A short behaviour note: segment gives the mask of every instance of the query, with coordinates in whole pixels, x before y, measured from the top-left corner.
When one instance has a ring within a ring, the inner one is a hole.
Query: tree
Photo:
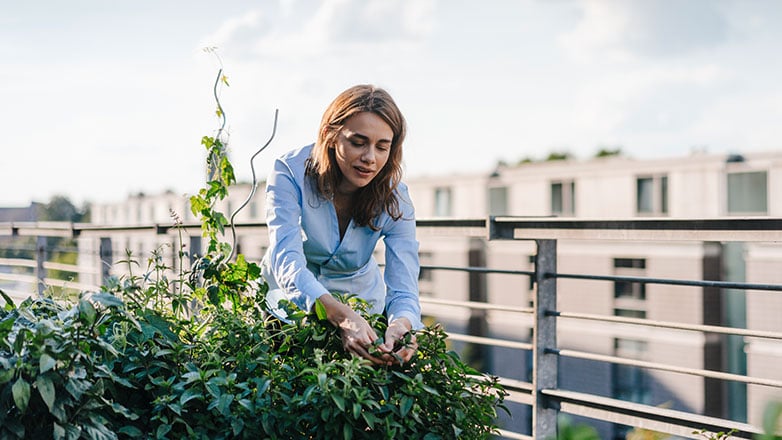
[[[51,198],[49,202],[42,207],[40,216],[40,220],[49,221],[61,221],[78,222],[85,221],[89,215],[89,208],[85,205],[82,209],[78,209],[66,196],[60,195],[56,195]]]
[[[600,147],[599,151],[595,155],[596,158],[612,157],[617,156],[622,156],[622,150],[620,146],[617,147],[613,149],[606,147]]]
[[[571,153],[567,152],[552,152],[547,156],[546,161],[548,161],[567,160],[572,158],[572,157]]]

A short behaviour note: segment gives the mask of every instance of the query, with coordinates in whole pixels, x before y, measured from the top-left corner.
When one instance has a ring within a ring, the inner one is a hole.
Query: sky
[[[552,152],[565,152],[587,160],[601,148],[620,149],[625,155],[639,159],[684,156],[696,151],[727,153],[780,150],[782,137],[782,1],[772,0],[243,0],[25,1],[2,0],[0,20],[0,126],[4,135],[0,165],[0,206],[24,206],[62,194],[77,204],[121,201],[131,194],[170,191],[191,195],[203,185],[205,151],[199,140],[219,129],[211,87],[221,67],[230,85],[218,90],[227,119],[230,155],[240,181],[251,181],[250,159],[271,135],[275,110],[279,110],[277,132],[270,146],[253,161],[258,179],[264,179],[274,157],[313,141],[323,112],[335,95],[357,83],[371,83],[389,90],[408,120],[408,135],[403,148],[406,177],[490,173],[499,161],[513,163],[524,158],[542,159]]]

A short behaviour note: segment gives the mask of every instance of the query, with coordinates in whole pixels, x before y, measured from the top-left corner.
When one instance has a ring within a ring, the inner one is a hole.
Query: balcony
[[[773,218],[588,220],[501,217],[486,219],[418,220],[422,257],[421,301],[427,318],[445,322],[453,347],[466,358],[501,378],[510,394],[507,401],[512,417],[503,417],[503,439],[555,438],[559,416],[566,415],[572,422],[591,424],[603,438],[623,438],[629,429],[638,428],[685,438],[704,438],[693,431],[722,432],[732,431],[735,438],[749,438],[762,432],[760,420],[766,402],[782,401],[782,324],[782,246],[782,220]],[[167,243],[172,263],[177,264],[171,250],[183,244],[195,255],[200,251],[200,225],[182,225],[183,234],[166,224],[124,227],[54,223],[0,224],[0,240],[7,245],[10,237],[31,237],[33,259],[9,258],[0,260],[0,281],[17,283],[15,288],[0,287],[17,297],[42,292],[46,286],[77,290],[96,289],[116,269],[115,262],[124,257],[126,247],[140,254]],[[237,244],[248,259],[259,259],[265,242],[265,224],[236,224]],[[74,238],[78,244],[78,264],[66,265],[49,262],[51,237]],[[52,269],[78,274],[72,281],[56,280],[47,275]]]

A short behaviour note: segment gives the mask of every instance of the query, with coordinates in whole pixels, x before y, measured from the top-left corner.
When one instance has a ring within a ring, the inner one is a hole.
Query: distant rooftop
[[[0,222],[11,222],[34,221],[38,219],[40,211],[41,205],[40,203],[33,202],[27,207],[0,207]]]

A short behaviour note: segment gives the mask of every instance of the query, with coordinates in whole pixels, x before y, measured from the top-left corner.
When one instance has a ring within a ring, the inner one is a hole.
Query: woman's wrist
[[[318,299],[323,306],[326,312],[326,318],[333,324],[338,327],[346,317],[346,306],[336,299],[329,292],[320,296]]]
[[[403,327],[406,331],[411,331],[412,329],[412,324],[408,318],[404,317],[400,317],[395,319],[390,323],[390,326],[398,325]]]

